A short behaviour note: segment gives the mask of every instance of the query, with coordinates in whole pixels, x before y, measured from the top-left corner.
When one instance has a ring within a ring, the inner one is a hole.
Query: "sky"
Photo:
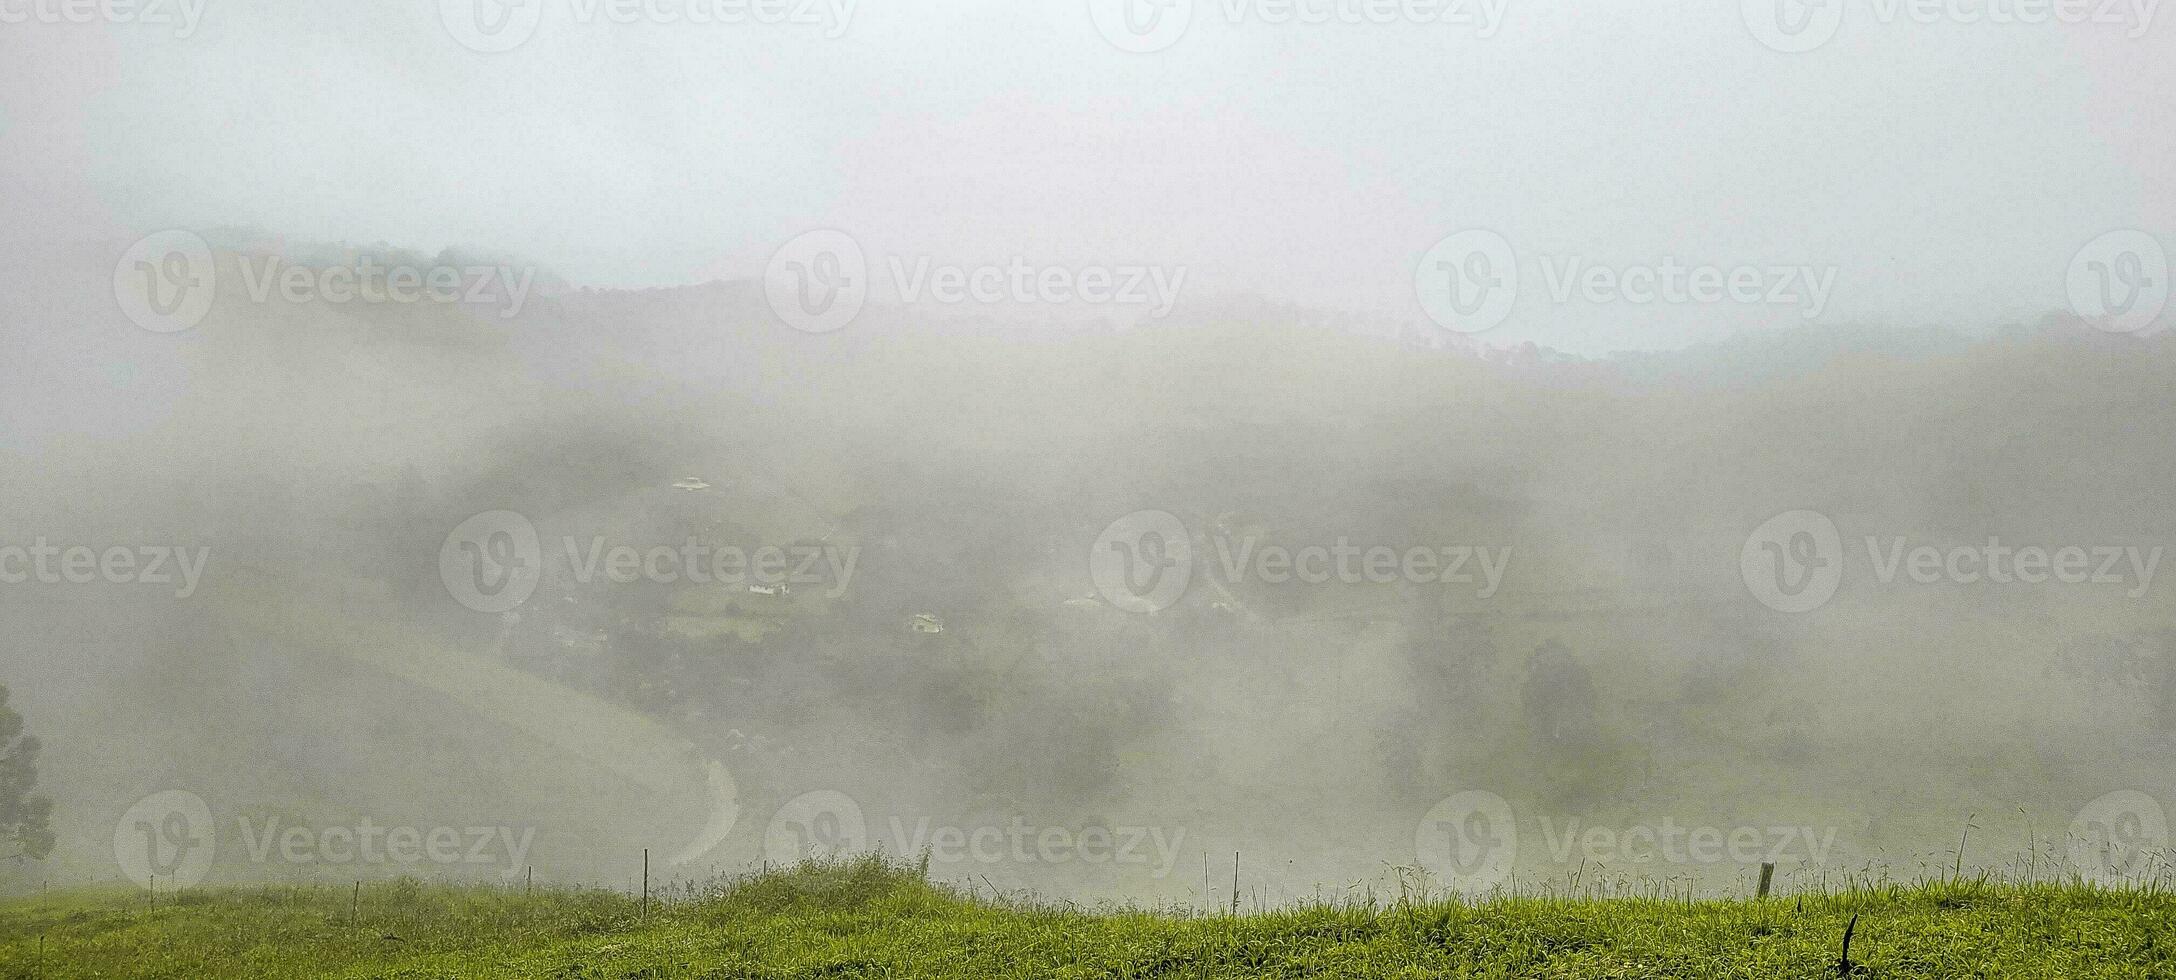
[[[2012,23],[2032,1],[1778,0],[1782,14],[1811,10],[1823,43],[1801,52],[1763,43],[1769,0],[1647,5],[1453,0],[1426,23],[1362,0],[1304,0],[1326,23],[1277,22],[1280,5],[1253,0],[856,3],[790,0],[784,13],[817,23],[756,23],[743,0],[647,0],[647,7],[580,0],[528,0],[497,35],[476,32],[472,0],[356,4],[167,0],[113,22],[70,23],[62,0],[0,1],[0,191],[16,220],[0,242],[22,248],[130,238],[161,229],[243,227],[297,240],[481,249],[527,256],[577,284],[646,287],[761,274],[779,246],[815,228],[847,231],[867,253],[882,296],[889,265],[1154,266],[1186,270],[1184,302],[1251,295],[1398,323],[1430,321],[1417,272],[1445,238],[1478,229],[1507,245],[1519,278],[1514,300],[1476,336],[1490,344],[1535,343],[1577,353],[1663,349],[1800,324],[1983,327],[2060,311],[2079,250],[2110,231],[2175,232],[2176,32],[2156,3],[2066,8],[2088,23]],[[1630,284],[1680,268],[1744,274],[1757,288],[1718,300],[1641,300]],[[1148,35],[1125,34],[1123,1],[1164,17]],[[1614,284],[1581,285],[1595,266]]]

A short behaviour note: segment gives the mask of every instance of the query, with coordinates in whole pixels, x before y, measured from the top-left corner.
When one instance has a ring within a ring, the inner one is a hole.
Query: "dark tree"
[[[22,734],[23,718],[8,706],[8,689],[0,685],[0,847],[11,848],[3,857],[38,859],[50,852],[55,839],[49,827],[51,800],[30,793],[36,781],[36,758],[41,745],[35,737]]]
[[[1522,692],[1525,712],[1534,738],[1546,745],[1583,746],[1593,742],[1597,732],[1597,694],[1587,670],[1563,644],[1551,639],[1539,647],[1529,661],[1528,674]]]

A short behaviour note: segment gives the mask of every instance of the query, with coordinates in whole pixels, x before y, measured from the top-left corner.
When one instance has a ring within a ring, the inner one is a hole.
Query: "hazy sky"
[[[1273,23],[1259,0],[1170,0],[1191,19],[1168,48],[1127,52],[1100,33],[1089,2],[858,2],[843,24],[614,23],[585,0],[543,0],[533,35],[510,52],[479,53],[455,37],[468,0],[340,3],[162,0],[174,15],[202,3],[196,26],[53,23],[60,0],[0,0],[0,84],[0,161],[14,245],[238,224],[302,239],[489,248],[532,256],[575,282],[646,286],[761,273],[774,248],[807,229],[848,230],[871,254],[938,262],[1186,266],[1188,299],[1234,291],[1420,321],[1414,267],[1440,238],[1471,227],[1499,233],[1516,250],[1521,280],[1515,313],[1480,339],[1584,351],[1662,347],[1803,321],[1814,303],[1634,303],[1549,295],[1570,265],[1797,268],[1832,277],[1816,321],[1974,325],[2064,308],[2066,269],[2081,245],[2115,228],[2176,233],[2176,40],[2164,12],[2124,8],[2125,24],[1961,23],[1974,11],[2014,12],[2017,0],[1964,0],[1926,24],[1874,0],[1848,2],[1832,39],[1804,54],[1771,50],[1748,27],[1764,0],[1664,6],[1503,0],[1496,24],[1479,0],[1458,0],[1453,23]],[[1315,10],[1359,10],[1361,0],[1307,0]],[[692,0],[650,0],[675,15]]]

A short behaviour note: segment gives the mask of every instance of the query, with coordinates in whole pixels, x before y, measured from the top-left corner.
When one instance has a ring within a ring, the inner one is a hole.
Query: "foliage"
[[[24,723],[20,714],[8,706],[8,689],[0,684],[0,847],[11,848],[3,857],[39,859],[51,851],[55,838],[50,828],[51,800],[32,793],[37,778],[36,763],[41,744],[37,738],[23,733]]]

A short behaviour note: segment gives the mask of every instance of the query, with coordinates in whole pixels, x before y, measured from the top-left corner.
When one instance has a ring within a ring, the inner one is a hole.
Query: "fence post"
[[[1234,863],[1233,890],[1231,908],[1231,914],[1236,917],[1239,913],[1240,893],[1239,887],[1240,871],[1240,851],[1235,850]]]

